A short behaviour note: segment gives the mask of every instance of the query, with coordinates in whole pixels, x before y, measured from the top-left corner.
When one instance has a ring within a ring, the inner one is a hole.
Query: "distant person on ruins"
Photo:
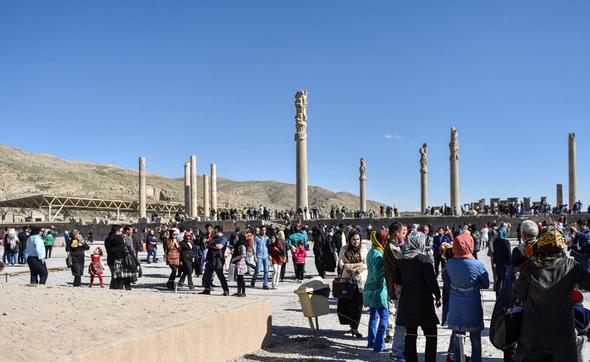
[[[262,270],[263,274],[262,278],[263,280],[263,289],[269,289],[268,283],[269,261],[269,254],[268,249],[269,239],[267,235],[266,236],[267,231],[266,226],[262,225],[259,229],[259,235],[254,236],[254,259],[256,266],[254,274],[251,281],[251,287],[254,288],[259,274]]]
[[[224,257],[227,244],[227,240],[223,234],[223,227],[217,224],[214,228],[214,233],[215,237],[208,243],[207,261],[203,278],[203,285],[205,289],[198,294],[210,295],[213,278],[213,273],[215,273],[220,281],[223,291],[223,296],[229,296],[229,290],[226,278],[225,277],[223,268],[225,263]]]
[[[45,249],[46,253],[46,259],[51,258],[52,249],[54,245],[54,238],[51,230],[48,230],[45,235],[44,242]]]
[[[170,267],[171,271],[168,280],[167,284],[167,288],[174,291],[174,285],[177,275],[180,264],[180,245],[177,239],[179,233],[179,229],[170,229],[169,232],[169,237],[166,243],[167,249],[166,260],[166,264]]]
[[[72,263],[71,266],[71,272],[74,277],[73,286],[77,287],[81,286],[81,278],[83,274],[84,269],[85,257],[85,251],[90,249],[89,245],[83,240],[82,236],[78,230],[74,229],[71,234],[72,240],[70,247],[70,255]]]
[[[370,308],[370,312],[368,336],[368,348],[372,349],[376,352],[382,352],[386,350],[385,335],[389,317],[387,289],[385,278],[383,263],[383,255],[387,236],[386,231],[382,230],[378,232],[372,232],[370,236],[372,247],[368,253],[366,261],[368,275],[363,291],[363,304]]]
[[[96,247],[91,257],[91,262],[89,266],[90,282],[90,288],[92,288],[94,283],[94,278],[98,276],[100,287],[102,288],[104,287],[103,278],[104,266],[103,268],[102,261],[103,252],[100,247]]]
[[[27,248],[26,253],[28,256],[27,261],[30,271],[30,280],[31,284],[45,284],[48,276],[48,272],[45,260],[45,251],[43,241],[40,235],[41,230],[36,226],[30,229],[30,235],[26,243]]]
[[[340,324],[350,326],[348,333],[358,338],[363,338],[362,334],[357,330],[361,319],[363,304],[363,290],[367,277],[367,270],[366,263],[367,251],[362,248],[361,237],[354,229],[349,235],[349,242],[346,248],[342,250],[339,260],[340,278],[353,280],[356,287],[354,294],[351,299],[338,298],[337,311]]]

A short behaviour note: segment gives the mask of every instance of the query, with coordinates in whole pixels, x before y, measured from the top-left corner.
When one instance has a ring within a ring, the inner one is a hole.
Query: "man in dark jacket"
[[[20,250],[18,254],[18,263],[21,264],[27,264],[26,246],[28,238],[29,238],[31,229],[27,226],[25,226],[24,228],[23,226],[23,231],[17,235],[19,242],[20,246]]]
[[[384,272],[388,294],[388,303],[390,314],[397,313],[398,303],[398,299],[401,287],[396,288],[394,280],[394,270],[399,260],[399,255],[404,244],[407,233],[407,227],[399,222],[395,222],[389,226],[389,237],[383,254]],[[404,359],[404,354],[405,336],[406,332],[405,327],[398,325],[394,325],[394,318],[389,318],[388,327],[386,333],[386,343],[392,342],[392,351],[390,357],[393,360]]]
[[[511,264],[511,246],[509,240],[500,235],[494,240],[493,251],[494,249],[493,257],[496,267],[496,277],[494,281],[494,289],[497,295],[498,295],[505,277],[506,270]]]
[[[572,242],[572,255],[576,261],[582,265],[586,270],[590,271],[590,231],[587,220],[583,219],[579,219],[576,223],[578,228],[577,230],[573,228],[572,229],[576,230]]]
[[[223,227],[220,225],[216,225],[213,229],[214,237],[208,243],[208,249],[206,258],[207,260],[203,277],[203,282],[204,290],[198,294],[210,295],[213,278],[213,273],[215,273],[219,279],[225,296],[229,296],[229,288],[224,273],[223,268],[225,261],[225,252],[227,245],[227,240],[223,234]]]

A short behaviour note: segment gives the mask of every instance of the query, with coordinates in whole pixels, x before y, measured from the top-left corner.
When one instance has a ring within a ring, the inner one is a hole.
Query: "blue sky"
[[[414,211],[419,205],[419,146],[424,142],[429,143],[430,199],[433,206],[449,201],[449,127],[459,128],[461,202],[476,201],[481,197],[546,196],[554,203],[556,183],[562,182],[567,196],[567,133],[578,133],[578,196],[587,205],[590,200],[590,127],[590,0],[555,1],[305,1],[0,1],[0,108],[1,142],[36,153],[49,153],[62,158],[137,167],[137,156],[145,154],[149,171],[180,178],[183,163],[190,153],[197,153],[199,174],[216,161],[220,176],[238,180],[271,179],[294,183],[294,93],[299,89],[309,90],[308,124],[309,182],[335,191],[358,192],[358,158],[367,159],[368,197]]]

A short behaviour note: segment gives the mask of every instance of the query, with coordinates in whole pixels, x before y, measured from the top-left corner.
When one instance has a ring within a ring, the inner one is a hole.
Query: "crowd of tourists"
[[[227,234],[221,225],[206,224],[204,230],[193,230],[174,225],[164,225],[141,233],[134,227],[113,225],[103,245],[111,277],[109,288],[129,290],[143,274],[138,252],[147,251],[147,264],[159,262],[159,247],[163,249],[163,260],[171,271],[164,286],[171,290],[186,287],[195,289],[195,278],[200,278],[202,294],[211,294],[217,287],[224,296],[246,297],[246,276],[250,275],[248,288],[255,288],[260,281],[262,289],[276,289],[284,279],[288,264],[292,264],[296,282],[302,282],[306,277],[305,263],[309,252],[313,251],[314,264],[319,276],[335,275],[333,293],[337,300],[337,313],[340,324],[347,326],[349,335],[367,339],[367,347],[377,352],[389,351],[391,361],[418,361],[417,337],[426,338],[424,361],[436,361],[438,324],[452,331],[447,351],[447,361],[461,360],[461,342],[468,334],[471,347],[470,361],[482,361],[481,339],[484,325],[481,291],[493,287],[496,297],[489,334],[493,345],[502,350],[506,361],[586,361],[583,348],[586,343],[590,326],[590,310],[584,308],[582,290],[590,290],[590,230],[587,220],[581,219],[571,225],[564,216],[552,224],[540,224],[527,220],[516,226],[516,234],[509,223],[493,221],[480,227],[473,225],[457,225],[436,228],[430,225],[404,225],[398,222],[375,230],[370,226],[365,230],[358,226],[318,224],[310,229],[301,224],[282,228],[267,226],[236,228]],[[5,230],[3,238],[4,260],[9,264],[25,261],[29,266],[32,284],[45,284],[48,275],[45,259],[50,257],[54,240],[52,231],[26,227],[19,234],[13,229]],[[85,253],[90,252],[88,270],[91,288],[97,277],[100,287],[104,286],[103,248],[97,247],[90,251],[90,243],[75,229],[64,234],[74,286],[80,286],[85,269]],[[368,335],[364,337],[359,327],[364,306],[369,309]],[[491,271],[478,258],[478,253],[484,250],[491,259]],[[514,249],[508,237],[517,234],[518,245]],[[230,285],[236,285],[236,292],[231,294]],[[440,320],[435,311],[442,307]],[[216,276],[219,286],[212,284]]]

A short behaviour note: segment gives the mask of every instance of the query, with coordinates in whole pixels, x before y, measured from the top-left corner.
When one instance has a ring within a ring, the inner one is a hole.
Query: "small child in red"
[[[103,274],[104,268],[102,264],[101,258],[103,254],[103,250],[98,246],[94,251],[91,257],[91,262],[89,266],[90,282],[90,289],[93,285],[95,275],[98,276],[100,287],[103,288]]]
[[[305,259],[307,255],[307,252],[304,246],[303,240],[299,240],[298,245],[293,252],[293,258],[295,262],[295,272],[297,281],[300,283],[304,280],[305,265]]]

